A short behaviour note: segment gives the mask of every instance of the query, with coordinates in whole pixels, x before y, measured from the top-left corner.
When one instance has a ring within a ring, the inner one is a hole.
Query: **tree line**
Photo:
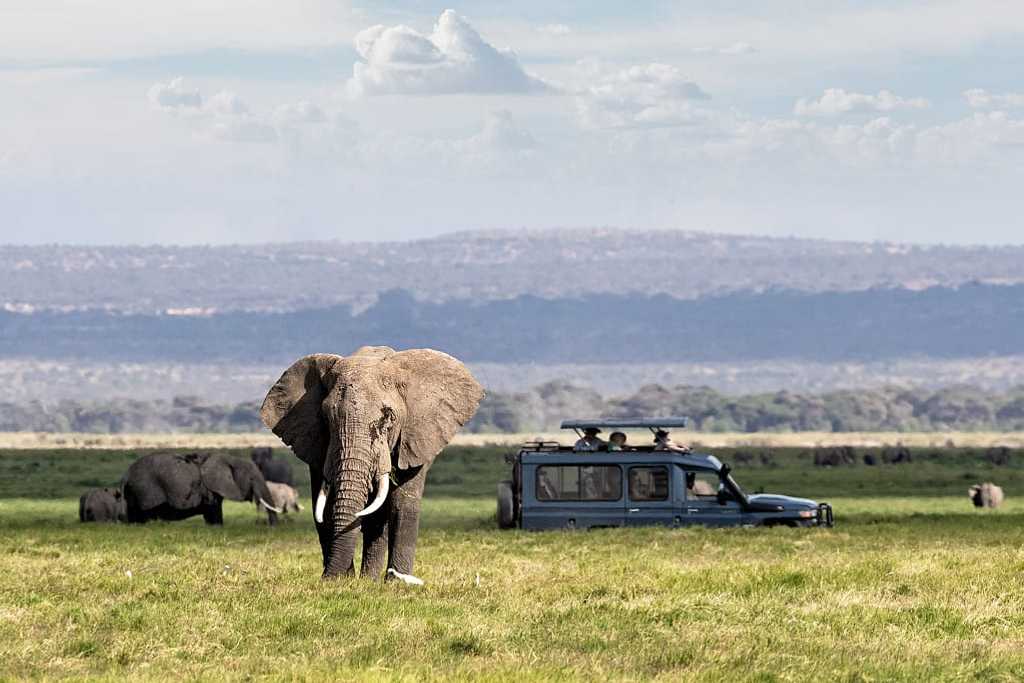
[[[842,390],[817,395],[786,391],[738,396],[723,394],[707,387],[647,385],[623,397],[605,397],[594,390],[555,380],[519,393],[490,392],[465,430],[480,433],[503,432],[525,433],[555,430],[563,419],[586,417],[661,417],[678,414],[691,418],[693,431],[711,432],[866,431],[1024,431],[1024,385],[1005,392],[988,392],[967,385],[934,389],[889,387],[877,389]],[[0,431],[113,433],[136,432],[177,432],[244,433],[264,430],[258,416],[259,403],[212,404],[195,397],[178,397],[169,400],[147,401],[127,400],[0,403]]]

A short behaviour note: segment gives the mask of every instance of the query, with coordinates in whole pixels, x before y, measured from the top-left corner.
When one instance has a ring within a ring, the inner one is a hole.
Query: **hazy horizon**
[[[450,230],[417,237],[385,237],[378,239],[366,239],[339,237],[253,241],[131,242],[100,242],[72,241],[62,242],[0,241],[0,248],[36,248],[50,246],[72,248],[211,248],[287,246],[301,244],[349,244],[353,245],[390,243],[403,244],[456,237],[461,235],[501,237],[559,233],[591,233],[595,232],[629,234],[672,233],[700,236],[779,240],[806,240],[826,243],[905,246],[929,248],[956,247],[995,249],[1002,247],[1024,247],[1024,234],[1016,241],[988,243],[968,240],[939,242],[913,241],[880,238],[869,239],[816,237],[791,234],[781,234],[773,235],[739,231],[731,232],[677,228],[640,228],[630,227],[554,226],[547,228],[494,228]]]

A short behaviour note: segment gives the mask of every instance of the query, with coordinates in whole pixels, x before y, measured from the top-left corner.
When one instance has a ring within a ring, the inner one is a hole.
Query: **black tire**
[[[498,526],[503,529],[514,528],[516,524],[514,512],[513,490],[511,481],[506,480],[498,483],[497,492],[497,514]]]

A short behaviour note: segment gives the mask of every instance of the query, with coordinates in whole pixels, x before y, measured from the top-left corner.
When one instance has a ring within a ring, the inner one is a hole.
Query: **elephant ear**
[[[246,496],[236,481],[232,465],[226,458],[218,455],[212,455],[200,464],[200,472],[202,483],[210,490],[225,498],[238,501],[245,500]]]
[[[406,409],[405,421],[401,431],[398,466],[402,469],[422,466],[430,462],[452,438],[458,429],[472,417],[484,395],[483,389],[465,366],[458,360],[444,353],[428,349],[415,349],[396,353],[385,361],[390,366],[391,378],[405,399]]]
[[[330,389],[326,382],[327,373],[343,357],[333,354],[314,354],[298,359],[269,390],[260,410],[260,417],[263,423],[287,444],[300,459],[309,464],[322,463],[329,443],[328,425],[322,414],[321,404]]]

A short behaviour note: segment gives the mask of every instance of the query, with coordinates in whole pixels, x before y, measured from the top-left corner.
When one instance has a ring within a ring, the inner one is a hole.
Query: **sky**
[[[0,243],[213,244],[323,239],[362,240],[418,239],[456,230],[588,227],[655,228],[854,240],[979,244],[1024,243],[1024,4],[1017,0],[798,0],[692,2],[519,0],[434,3],[416,0],[359,3],[319,0],[160,0],[5,0],[0,6]]]

